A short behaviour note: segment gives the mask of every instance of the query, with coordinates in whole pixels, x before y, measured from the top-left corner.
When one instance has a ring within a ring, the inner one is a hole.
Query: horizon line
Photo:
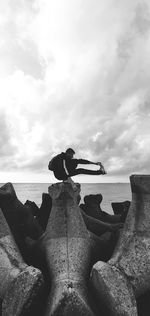
[[[130,184],[129,180],[128,182],[119,181],[118,183],[118,181],[116,182],[77,182],[73,181],[76,183],[85,184]],[[11,182],[9,181],[10,183],[15,184],[54,184],[59,183],[62,181],[58,182],[13,182],[15,181]],[[0,182],[0,184],[9,183],[7,182]]]

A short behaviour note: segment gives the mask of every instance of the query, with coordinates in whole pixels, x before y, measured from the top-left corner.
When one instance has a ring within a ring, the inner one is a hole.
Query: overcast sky
[[[0,182],[35,181],[49,182],[54,180],[47,168],[49,158],[71,146],[76,150],[76,157],[103,162],[108,172],[108,176],[88,177],[84,176],[75,180],[101,182],[108,181],[128,181],[130,175],[134,173],[150,174],[150,12],[150,0],[144,0],[53,0],[0,0]]]

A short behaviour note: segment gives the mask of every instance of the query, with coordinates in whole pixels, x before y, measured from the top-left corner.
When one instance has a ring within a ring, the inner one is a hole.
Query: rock
[[[123,215],[121,214],[127,209],[129,209],[131,202],[127,200],[126,201],[120,202],[113,202],[111,203],[114,214],[118,215],[117,214]]]
[[[51,211],[52,205],[52,200],[49,194],[45,193],[43,193],[42,196],[42,203],[37,216],[37,219],[40,225],[44,231],[45,231],[49,216]]]
[[[102,200],[103,199],[101,194],[92,194],[84,196],[84,204],[79,205],[84,209],[84,211],[87,215],[98,219],[101,220],[101,211],[100,204]]]
[[[137,300],[138,316],[149,316],[150,312],[150,290],[148,291],[145,292],[147,293],[143,293],[145,294],[139,296],[137,299]]]
[[[127,200],[123,202],[113,202],[111,203],[112,207],[113,210],[115,215],[116,215],[120,214],[121,216],[121,220],[124,222],[128,213],[128,212],[131,202]]]
[[[24,205],[18,200],[14,189],[12,184],[8,183],[10,184],[6,184],[0,188],[0,206],[7,221],[10,227],[16,242],[19,242],[19,237],[24,237],[28,236],[34,239],[38,239],[43,233],[42,229],[33,215],[29,208]]]
[[[2,202],[4,201],[5,203],[6,199],[10,202],[16,199],[17,198],[16,193],[12,184],[13,183],[8,183],[4,185],[0,188],[0,201]]]
[[[92,194],[84,196],[84,200],[85,204],[82,204],[80,205],[81,207],[88,216],[94,217],[99,220],[105,222],[113,223],[117,223],[121,221],[121,219],[120,215],[111,215],[106,212],[102,211],[100,204],[102,200],[102,195],[100,194]]]
[[[107,309],[107,315],[114,316],[124,316],[124,315],[128,316],[130,315],[137,316],[137,309],[136,300],[134,294],[133,289],[130,283],[118,269],[111,265],[100,261],[94,265],[92,272],[91,280],[93,289],[95,296],[99,302],[99,300],[103,302]]]
[[[29,208],[31,212],[37,220],[40,226],[40,228],[41,226],[44,232],[48,221],[48,220],[52,206],[52,200],[49,194],[45,193],[43,193],[42,196],[42,203],[39,209],[35,202],[30,202],[32,201],[27,200],[24,205]]]
[[[24,259],[28,264],[32,264],[32,259],[31,261],[29,257],[28,250],[25,240],[25,238],[28,236],[36,240],[37,239],[43,234],[43,231],[39,224],[37,220],[33,215],[30,208],[24,205],[18,200],[14,189],[12,183],[7,183],[9,184],[6,184],[0,188],[0,206],[10,228],[14,238]]]
[[[2,302],[2,315],[5,316],[11,316],[9,315],[18,316],[23,315],[32,308],[32,304],[34,304],[42,289],[44,283],[42,275],[39,270],[25,264],[19,252],[4,216],[0,208],[0,299]]]
[[[110,225],[106,223],[102,223],[94,218],[92,218],[88,216],[81,210],[80,210],[88,231],[87,231],[90,239],[91,249],[91,264],[93,264],[98,260],[102,260],[107,261],[111,256],[117,241],[118,237],[118,224],[114,224],[116,231],[112,232],[112,230],[111,225]],[[35,266],[41,269],[43,272],[46,278],[48,273],[47,270],[47,264],[45,258],[43,254],[43,250],[46,246],[45,235],[45,233],[37,242],[32,240],[31,238],[26,238],[26,242],[27,242],[30,255],[32,258],[31,262]],[[47,194],[43,194],[48,202],[47,207],[50,201],[51,202],[50,206],[52,203],[52,199],[47,199]],[[58,216],[57,222],[56,220],[55,222],[56,228],[58,225],[60,220]],[[77,200],[77,206],[80,200],[80,196],[78,193]],[[43,213],[45,210],[43,206],[43,208]],[[44,202],[42,205],[44,206]],[[110,230],[110,232],[107,231]],[[47,224],[47,219],[46,222]]]
[[[59,315],[63,316],[78,315],[85,315],[90,316],[94,315],[89,302],[87,283],[88,281],[91,268],[91,255],[93,244],[85,225],[77,202],[80,189],[77,185],[75,192],[70,183],[58,183],[49,187],[49,193],[52,199],[52,208],[45,233],[41,239],[41,244],[40,246],[44,254],[51,282],[51,289],[48,301],[46,315]]]
[[[124,227],[112,257],[107,263],[98,261],[93,267],[91,280],[93,288],[99,297],[101,297],[106,304],[110,307],[111,314],[116,316],[125,315],[129,316],[132,315],[138,316],[136,300],[142,295],[150,290],[150,211],[150,176],[146,175],[133,175],[130,177],[132,193],[132,201],[126,220]]]
[[[110,232],[112,232],[118,230],[123,227],[123,224],[121,223],[110,223],[104,222],[86,214],[81,207],[81,205],[80,204],[81,213],[84,221],[88,230],[98,236],[100,236],[105,233],[109,231]]]
[[[106,262],[110,259],[112,255],[118,240],[120,232],[118,231],[112,233],[108,232],[105,233],[100,236],[98,236],[95,234],[89,231],[90,238],[93,242],[92,259],[92,265],[96,263],[97,261],[102,260]]]
[[[27,201],[23,204],[27,207],[28,207],[28,208],[31,212],[33,216],[37,217],[39,212],[39,208],[34,201],[26,200]]]

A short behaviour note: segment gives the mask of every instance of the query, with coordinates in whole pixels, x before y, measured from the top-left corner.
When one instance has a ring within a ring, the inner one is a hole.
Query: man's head
[[[66,156],[69,158],[73,158],[73,157],[75,153],[75,152],[72,148],[68,148],[66,151]]]

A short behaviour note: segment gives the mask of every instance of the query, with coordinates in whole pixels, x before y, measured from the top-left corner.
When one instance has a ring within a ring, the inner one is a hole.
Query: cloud
[[[79,157],[103,161],[110,175],[128,175],[133,172],[149,172],[149,162],[150,156],[149,145],[149,135],[150,112],[149,107],[150,99],[149,86],[150,76],[149,72],[150,62],[149,52],[150,42],[150,5],[148,1],[121,1],[109,0],[100,2],[88,0],[85,4],[82,0],[72,1],[67,0],[61,1],[36,0],[32,1],[11,1],[2,0],[0,6],[1,25],[0,70],[0,108],[5,118],[2,128],[8,138],[8,144],[4,151],[13,163],[11,167],[13,171],[18,170],[38,172],[46,172],[48,157],[64,150],[69,146],[74,147]]]
[[[43,75],[42,61],[39,57],[37,48],[30,36],[30,27],[34,18],[36,10],[35,11],[33,4],[35,3],[32,1],[19,1],[14,1],[13,4],[6,0],[6,1],[2,0],[0,4],[0,12],[1,24],[0,35],[2,40],[0,46],[0,62],[1,76],[5,77],[12,74],[17,70],[22,70],[25,74],[29,74],[40,79]]]
[[[11,158],[15,155],[16,149],[15,144],[12,142],[8,124],[7,123],[5,114],[1,111],[0,112],[0,161],[1,169],[4,170],[8,171],[15,166],[15,160],[14,162]]]

